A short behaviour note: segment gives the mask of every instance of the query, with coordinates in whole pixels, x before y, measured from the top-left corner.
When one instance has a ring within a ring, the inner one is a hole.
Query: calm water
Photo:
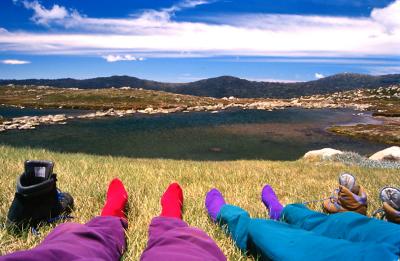
[[[53,114],[60,114],[75,115],[80,114],[84,112],[90,112],[88,111],[83,110],[67,109],[40,109],[28,108],[20,109],[22,108],[12,107],[0,106],[0,115],[4,118],[9,118],[25,116],[43,116]]]
[[[41,126],[37,129],[32,131],[13,131],[0,133],[0,143],[18,147],[25,146],[40,148],[64,152],[79,152],[102,155],[114,155],[141,158],[158,158],[210,160],[259,159],[284,160],[293,160],[300,157],[309,150],[327,147],[358,152],[362,154],[369,154],[386,147],[385,145],[342,137],[327,133],[324,128],[332,124],[366,123],[374,120],[368,115],[356,116],[352,110],[319,110],[287,109],[270,112],[254,110],[244,111],[240,110],[226,111],[214,114],[206,112],[192,113],[183,113],[163,115],[139,115],[121,118],[106,118],[94,120],[78,120],[70,121],[67,125]],[[9,111],[7,116],[4,108],[0,108],[0,116],[13,117],[13,113]],[[27,109],[25,115],[35,115],[33,111]],[[51,113],[65,113],[65,111],[56,110]]]

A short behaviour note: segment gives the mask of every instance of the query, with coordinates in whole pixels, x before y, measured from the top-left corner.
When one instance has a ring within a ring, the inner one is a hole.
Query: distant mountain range
[[[317,94],[327,94],[339,91],[346,91],[361,88],[372,88],[384,87],[395,84],[400,84],[400,74],[394,74],[375,76],[360,74],[345,73],[338,74],[313,81],[289,83],[251,81],[230,76],[224,76],[196,81],[187,83],[166,83],[140,79],[135,77],[125,76],[100,77],[89,79],[79,80],[70,78],[56,79],[37,79],[15,80],[0,80],[0,85],[14,84],[17,85],[46,85],[56,87],[90,89],[95,88],[126,87],[139,88],[200,96],[206,96],[219,98],[231,96],[245,98],[291,98],[301,96]]]

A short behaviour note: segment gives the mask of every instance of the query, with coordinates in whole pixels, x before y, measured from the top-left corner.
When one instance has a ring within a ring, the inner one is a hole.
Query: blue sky
[[[318,0],[183,0],[179,1],[163,0],[140,1],[136,0],[91,1],[71,0],[36,1],[32,0],[1,0],[0,5],[0,78],[6,79],[45,78],[59,78],[64,77],[85,78],[114,75],[128,75],[154,80],[174,82],[184,82],[223,75],[231,75],[254,80],[279,81],[307,81],[342,72],[352,72],[374,74],[400,73],[400,0],[391,1],[385,0],[338,0],[334,1]]]

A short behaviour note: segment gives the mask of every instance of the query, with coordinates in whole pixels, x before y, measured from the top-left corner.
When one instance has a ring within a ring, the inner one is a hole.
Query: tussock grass
[[[87,109],[103,110],[112,108],[117,109],[138,109],[153,106],[157,108],[169,108],[183,106],[188,106],[207,105],[227,102],[223,100],[211,98],[176,94],[158,91],[135,89],[124,90],[120,89],[96,89],[76,90],[65,88],[52,88],[54,87],[41,88],[33,86],[16,86],[12,87],[4,86],[0,86],[0,104],[9,105],[15,105],[29,107],[56,108],[60,106],[64,108]]]
[[[55,161],[55,171],[58,175],[58,184],[59,188],[72,194],[76,204],[73,221],[83,223],[98,215],[105,199],[106,187],[112,178],[118,177],[124,182],[129,193],[129,227],[126,233],[128,241],[128,249],[124,255],[124,260],[138,260],[147,243],[147,229],[152,217],[157,216],[160,212],[159,199],[170,182],[178,181],[184,189],[184,218],[190,225],[199,227],[208,233],[217,243],[230,260],[247,260],[248,258],[235,248],[231,240],[215,225],[208,218],[204,208],[204,197],[207,191],[213,187],[219,188],[225,196],[227,202],[244,208],[254,217],[267,217],[265,209],[260,200],[260,195],[263,185],[269,183],[275,188],[283,203],[293,203],[328,197],[337,185],[338,172],[347,171],[354,173],[369,194],[369,214],[380,205],[377,195],[380,188],[385,185],[400,186],[399,170],[381,169],[367,169],[359,167],[346,167],[338,163],[299,160],[292,162],[242,160],[217,162],[207,161],[187,161],[163,159],[142,159],[57,153],[39,149],[19,148],[0,146],[0,254],[5,254],[16,250],[27,249],[37,245],[51,230],[56,224],[40,228],[41,236],[37,237],[28,232],[20,236],[10,235],[4,228],[5,218],[15,191],[15,180],[22,171],[24,159],[49,159]],[[319,202],[309,206],[316,210],[321,210]]]

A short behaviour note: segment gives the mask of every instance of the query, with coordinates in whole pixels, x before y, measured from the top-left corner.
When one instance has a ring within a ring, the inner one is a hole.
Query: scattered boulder
[[[306,159],[317,158],[328,159],[336,155],[344,153],[342,151],[330,148],[322,148],[324,149],[317,150],[313,150],[306,153],[306,154],[302,157]]]
[[[377,152],[371,156],[370,155],[369,159],[379,161],[391,161],[400,162],[400,147],[396,146],[393,146]]]

